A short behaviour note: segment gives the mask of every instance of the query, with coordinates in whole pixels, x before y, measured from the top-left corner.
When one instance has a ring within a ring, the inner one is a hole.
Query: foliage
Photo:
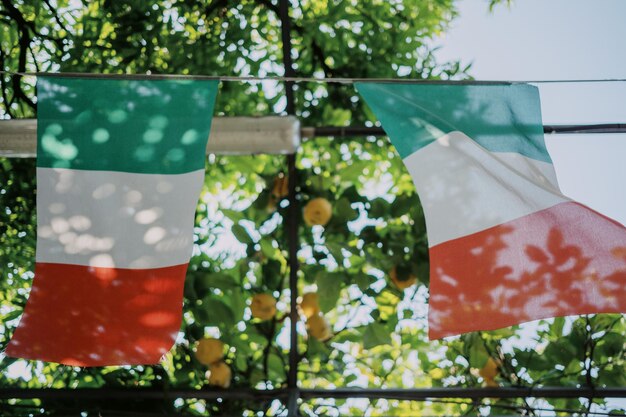
[[[297,188],[299,205],[320,196],[333,203],[333,216],[327,226],[306,227],[300,217],[299,290],[319,292],[322,312],[333,326],[334,336],[324,343],[307,336],[303,321],[298,323],[299,381],[303,388],[376,387],[480,386],[484,382],[477,372],[491,356],[500,367],[496,381],[502,386],[625,386],[624,336],[626,324],[622,316],[601,315],[543,321],[499,331],[474,333],[442,341],[427,342],[425,328],[428,276],[427,244],[422,209],[408,174],[387,139],[370,137],[351,140],[317,138],[305,142],[297,155]],[[250,388],[272,389],[285,386],[288,354],[289,306],[286,220],[288,201],[272,196],[274,179],[286,170],[284,156],[210,156],[196,218],[196,244],[185,287],[184,319],[181,339],[158,367],[75,368],[3,358],[0,387],[108,387],[207,388],[206,368],[193,355],[193,343],[205,336],[219,337],[228,347],[225,359],[234,371],[231,389]],[[224,75],[280,75],[282,71],[278,2],[269,0],[212,1],[207,4],[186,0],[68,2],[64,0],[0,0],[0,64],[3,70],[49,70],[114,73],[168,73]],[[443,78],[466,77],[468,69],[457,62],[436,63],[431,42],[455,16],[453,0],[355,1],[306,0],[292,5],[294,56],[298,76]],[[2,159],[0,170],[0,263],[3,275],[0,284],[1,344],[8,342],[24,305],[33,275],[35,239],[35,177],[33,160]],[[310,400],[300,406],[304,415],[368,414],[373,415],[457,414],[481,412],[518,413],[533,407],[577,410],[578,414],[597,409],[612,410],[602,399],[593,404],[583,399],[521,401],[486,399],[479,404],[454,400],[442,403],[381,400]],[[249,415],[258,412],[281,414],[282,405],[269,401],[201,401],[197,400],[104,402],[95,399],[82,401],[16,400],[4,415],[39,414],[59,415],[84,410],[93,415],[123,412]],[[304,125],[361,125],[376,120],[350,86],[301,83],[296,86],[296,107]],[[283,112],[286,104],[280,83],[226,83],[222,84],[217,107],[218,115],[263,115]],[[35,114],[34,81],[26,77],[1,76],[4,117],[31,117]],[[270,293],[279,299],[277,316],[268,322],[252,319],[248,305],[253,294]],[[390,282],[389,271],[396,266],[399,278],[417,275],[419,284],[401,292]]]
[[[508,7],[510,7],[514,2],[514,0],[489,0],[489,10],[492,11],[493,11],[495,7],[499,4],[503,4]]]

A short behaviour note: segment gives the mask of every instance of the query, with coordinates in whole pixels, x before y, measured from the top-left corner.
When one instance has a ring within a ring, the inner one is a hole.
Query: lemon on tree
[[[277,207],[278,202],[276,198],[272,195],[270,195],[267,202],[266,210],[268,213],[272,213],[276,210],[278,206]]]
[[[317,293],[310,292],[303,294],[302,299],[299,306],[302,313],[307,319],[319,313],[320,313],[319,300]]]
[[[228,388],[230,385],[232,377],[232,372],[230,367],[223,361],[220,361],[212,364],[207,372],[207,377],[209,385],[216,386],[223,388]]]
[[[325,226],[330,220],[332,216],[332,205],[328,200],[324,198],[319,197],[313,199],[308,202],[304,208],[303,212],[303,216],[305,223],[309,226],[320,225]]]
[[[485,378],[483,385],[487,387],[499,387],[500,385],[493,379],[491,379]]]
[[[288,177],[281,173],[274,178],[271,192],[269,196],[266,211],[270,213],[274,212],[277,208],[280,201],[284,198],[288,196],[289,192],[289,186]]]
[[[272,192],[272,196],[279,200],[288,196],[289,192],[289,184],[288,177],[281,173],[275,177],[273,184]]]
[[[490,356],[487,361],[483,367],[479,369],[478,373],[484,380],[483,385],[489,387],[498,387],[499,385],[495,380],[495,378],[498,374],[498,362],[492,358]]]
[[[498,364],[493,358],[489,357],[487,361],[483,367],[478,371],[479,375],[486,381],[493,381],[498,374]]]
[[[195,355],[198,361],[204,365],[209,365],[219,361],[223,358],[224,354],[223,355],[224,346],[223,342],[217,339],[213,338],[204,338],[198,342],[197,347],[196,345]]]
[[[252,317],[257,318],[263,320],[269,320],[273,318],[276,314],[276,300],[271,294],[263,293],[261,294],[257,294],[253,296],[250,307],[251,309]]]
[[[307,330],[310,336],[320,341],[325,341],[332,337],[332,331],[330,325],[324,316],[318,313],[308,318],[307,323]]]
[[[411,274],[407,279],[403,280],[398,278],[397,267],[394,266],[389,273],[390,278],[393,283],[398,289],[403,290],[410,287],[415,284],[416,284],[417,280],[416,276]]]

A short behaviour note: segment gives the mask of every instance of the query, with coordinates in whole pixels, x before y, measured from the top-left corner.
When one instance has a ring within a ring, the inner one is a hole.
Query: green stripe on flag
[[[538,88],[525,84],[464,85],[434,84],[410,84],[372,83],[362,82],[356,84],[356,88],[376,115],[402,158],[406,157],[440,137],[453,131],[463,132],[489,151],[496,152],[515,152],[530,158],[546,162],[551,162],[544,140]]]
[[[38,92],[38,147],[37,166],[48,168],[66,168],[84,170],[99,170],[154,174],[178,174],[204,169],[205,152],[219,82],[215,80],[192,81],[188,80],[126,80],[44,77],[40,77],[37,84]]]

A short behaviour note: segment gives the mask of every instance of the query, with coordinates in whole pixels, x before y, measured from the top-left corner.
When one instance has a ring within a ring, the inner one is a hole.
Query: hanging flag
[[[37,243],[35,277],[25,311],[6,351],[9,356],[81,366],[137,364],[156,364],[172,345],[181,325],[184,280],[193,245],[194,213],[204,177],[205,152],[218,85],[218,81],[123,80],[50,77],[38,79],[37,214]]]
[[[472,331],[496,329],[536,319],[567,315],[609,312],[626,312],[626,229],[620,224],[566,197],[560,192],[552,163],[544,142],[539,96],[537,87],[520,84],[446,85],[357,83],[357,88],[381,122],[411,175],[424,208],[429,246],[430,267],[429,336],[434,339]]]

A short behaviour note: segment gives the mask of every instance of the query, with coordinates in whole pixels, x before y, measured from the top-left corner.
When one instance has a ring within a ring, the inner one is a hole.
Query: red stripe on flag
[[[542,318],[582,314],[626,312],[626,227],[578,203],[567,202],[483,231],[434,246],[430,250],[431,281],[430,286],[429,337],[433,339],[479,330],[492,330]]]
[[[136,364],[156,364],[173,344],[181,324],[183,291],[187,264],[155,269],[127,269],[105,268],[63,264],[37,263],[34,282],[25,311],[6,351],[8,356],[41,360],[79,366],[94,366]]]

